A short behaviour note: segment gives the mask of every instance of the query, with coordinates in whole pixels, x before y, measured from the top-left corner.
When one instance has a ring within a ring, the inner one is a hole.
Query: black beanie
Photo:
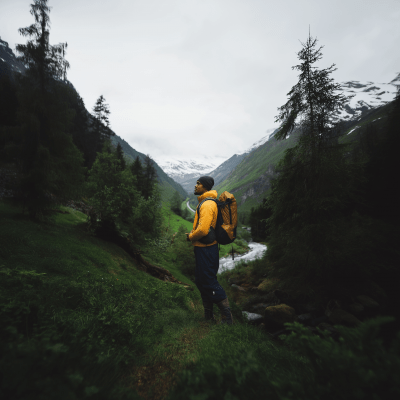
[[[197,181],[201,183],[207,190],[211,190],[214,184],[214,179],[212,177],[208,176],[201,176]]]

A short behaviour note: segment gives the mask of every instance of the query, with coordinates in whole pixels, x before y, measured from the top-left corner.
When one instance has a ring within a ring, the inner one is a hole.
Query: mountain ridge
[[[15,74],[23,74],[27,71],[24,65],[21,61],[20,62],[6,41],[2,40],[0,36],[0,77],[5,74],[13,80],[15,79]],[[158,180],[168,199],[172,195],[173,190],[178,191],[182,197],[186,197],[187,194],[180,184],[176,182],[166,174],[160,166],[153,160],[155,169],[156,169]],[[139,156],[140,160],[144,161],[146,155],[134,149],[123,139],[117,135],[110,128],[110,131],[116,136],[111,136],[111,141],[114,146],[120,143],[124,152],[128,159],[132,160]],[[78,93],[72,83],[68,81],[64,82]],[[93,117],[90,112],[85,108],[86,112],[91,119]]]

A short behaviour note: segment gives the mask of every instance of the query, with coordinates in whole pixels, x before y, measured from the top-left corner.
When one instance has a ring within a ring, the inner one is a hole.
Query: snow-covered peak
[[[208,157],[206,156],[202,158],[198,157],[194,157],[190,159],[162,159],[160,158],[155,160],[160,167],[171,177],[175,179],[190,174],[205,175],[213,170],[226,160],[225,158],[217,157]]]
[[[345,95],[351,95],[355,96],[348,101],[343,109],[336,114],[336,120],[346,120],[348,121],[358,119],[364,111],[370,110],[370,109],[385,105],[394,99],[397,92],[397,88],[400,84],[400,73],[398,73],[395,79],[394,79],[389,83],[377,83],[366,81],[350,81],[341,83],[342,90]]]

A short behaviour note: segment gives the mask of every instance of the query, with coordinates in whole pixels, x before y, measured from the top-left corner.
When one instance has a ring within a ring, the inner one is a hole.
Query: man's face
[[[206,192],[208,190],[198,181],[197,180],[196,185],[194,189],[194,195],[200,195]]]

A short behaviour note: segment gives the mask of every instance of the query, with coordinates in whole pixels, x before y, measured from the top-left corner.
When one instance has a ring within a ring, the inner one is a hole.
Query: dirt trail
[[[187,366],[188,362],[196,362],[196,351],[199,341],[205,337],[210,331],[211,325],[205,321],[201,321],[194,327],[186,329],[176,341],[176,344],[164,345],[165,351],[163,355],[154,359],[150,359],[146,365],[134,367],[128,375],[122,380],[130,387],[135,388],[139,395],[146,400],[161,400],[165,399],[172,388],[176,383],[178,373]],[[203,313],[203,308],[199,305],[191,304],[196,313]]]

